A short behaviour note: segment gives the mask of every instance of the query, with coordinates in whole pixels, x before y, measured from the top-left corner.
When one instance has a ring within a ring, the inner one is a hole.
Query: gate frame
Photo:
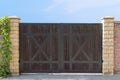
[[[102,40],[103,38],[102,43],[102,52],[101,54],[103,55],[102,58],[103,59],[102,70],[103,75],[113,75],[114,73],[114,17],[108,16],[107,17],[103,17],[102,20],[102,25],[103,23],[102,29],[102,33],[103,35]],[[12,51],[12,60],[10,62],[10,70],[12,75],[18,75],[20,74],[19,63],[19,28],[20,18],[16,16],[11,16],[9,17],[10,21],[10,27],[11,31],[10,32],[10,36],[9,36],[11,41]]]

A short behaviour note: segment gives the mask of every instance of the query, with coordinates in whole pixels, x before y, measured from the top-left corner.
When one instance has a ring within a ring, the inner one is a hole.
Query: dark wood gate
[[[44,24],[24,23],[20,23],[20,69],[21,73],[39,73],[43,72],[48,73],[46,72],[53,73],[59,72],[61,73],[68,72],[77,73],[75,72],[82,73],[101,73],[102,71],[102,24],[56,24]]]

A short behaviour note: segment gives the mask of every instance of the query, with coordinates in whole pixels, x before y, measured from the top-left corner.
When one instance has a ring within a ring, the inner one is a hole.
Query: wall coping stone
[[[17,16],[10,16],[8,18],[12,19],[10,18],[15,19],[19,19],[19,20],[21,19]]]

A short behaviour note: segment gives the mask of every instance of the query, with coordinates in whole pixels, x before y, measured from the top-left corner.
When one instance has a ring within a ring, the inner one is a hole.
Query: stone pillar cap
[[[106,17],[102,17],[101,19],[114,19],[114,16],[104,16]]]
[[[19,19],[19,20],[21,19],[17,16],[10,16],[7,18]]]

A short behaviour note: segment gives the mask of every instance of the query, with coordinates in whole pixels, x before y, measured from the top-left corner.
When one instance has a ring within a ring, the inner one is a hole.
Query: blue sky
[[[120,0],[0,0],[0,17],[5,16],[3,15],[12,16],[17,16],[21,18],[21,22],[25,22],[42,23],[76,23],[94,23],[101,22],[101,17],[106,16],[113,16],[117,19],[115,20],[120,20]]]

